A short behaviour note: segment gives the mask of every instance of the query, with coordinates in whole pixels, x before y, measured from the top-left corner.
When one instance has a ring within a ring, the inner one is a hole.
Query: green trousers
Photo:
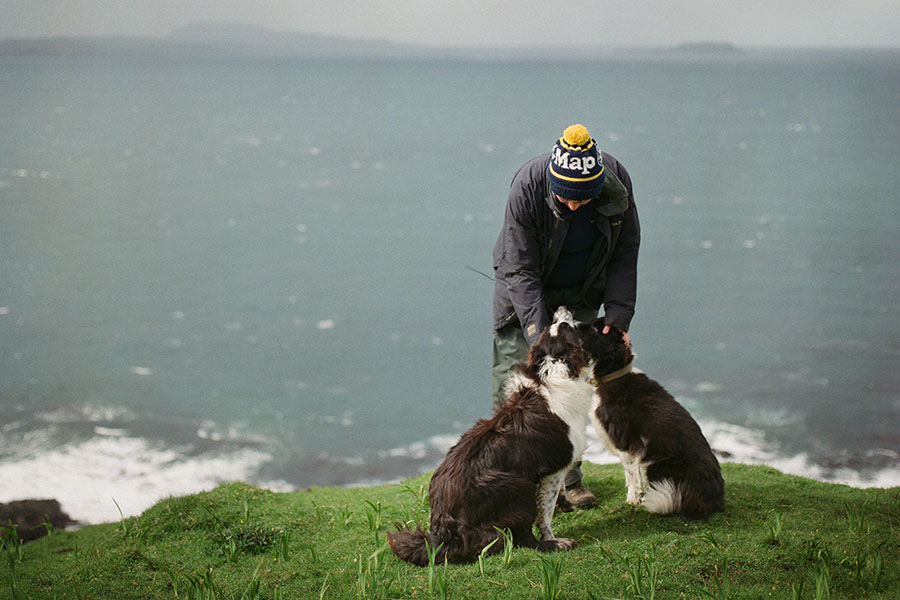
[[[527,359],[529,347],[526,341],[520,323],[515,321],[494,332],[493,341],[492,391],[492,405],[494,411],[507,400],[504,388],[510,369]],[[598,309],[587,307],[570,297],[565,299],[565,293],[549,294],[544,295],[560,296],[564,297],[551,298],[547,305],[549,315],[553,315],[559,306],[564,305],[571,311],[577,321],[590,321],[598,315]],[[580,467],[576,466],[567,476],[565,483],[567,487],[579,483],[581,479]]]

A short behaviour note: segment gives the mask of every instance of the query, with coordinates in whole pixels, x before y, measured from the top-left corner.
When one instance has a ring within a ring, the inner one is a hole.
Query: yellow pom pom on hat
[[[601,154],[596,143],[585,126],[580,124],[575,124],[566,128],[551,152],[548,168],[548,176],[551,192],[567,200],[587,200],[598,196],[602,190],[605,179],[605,171]]]
[[[592,143],[592,139],[586,127],[580,124],[575,124],[566,128],[563,134],[563,140],[567,145],[579,147],[587,146]]]

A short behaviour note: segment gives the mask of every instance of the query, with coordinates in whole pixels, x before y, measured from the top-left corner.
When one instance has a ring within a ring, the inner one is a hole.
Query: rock
[[[30,499],[0,504],[0,527],[8,527],[10,523],[17,526],[17,532],[20,539],[25,543],[48,534],[45,525],[48,519],[53,529],[61,529],[76,523],[62,510],[58,501],[51,499],[40,500]]]

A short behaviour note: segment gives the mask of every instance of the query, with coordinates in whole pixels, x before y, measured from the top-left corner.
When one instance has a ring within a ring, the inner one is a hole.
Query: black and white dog
[[[631,368],[634,355],[622,332],[613,327],[608,334],[602,334],[603,320],[597,319],[590,323],[578,323],[577,329],[593,361],[592,383],[596,392],[591,417],[597,434],[609,449],[620,458],[624,468],[627,490],[627,502],[644,505],[648,511],[661,514],[673,514],[687,518],[705,518],[725,509],[724,484],[718,462],[695,420],[659,383]]]
[[[431,516],[429,532],[405,530],[388,533],[388,541],[393,551],[399,558],[418,565],[428,565],[428,549],[440,548],[436,555],[436,561],[464,562],[476,559],[483,548],[495,540],[501,540],[490,549],[495,552],[502,548],[502,537],[497,528],[510,530],[514,544],[546,552],[573,548],[574,540],[554,537],[550,522],[566,474],[579,459],[587,444],[585,432],[594,390],[587,381],[590,359],[576,330],[572,316],[566,309],[560,309],[529,353],[527,362],[518,366],[507,383],[508,400],[489,418],[480,420],[462,436],[433,474],[429,489]],[[535,538],[532,527],[536,522],[541,540]]]

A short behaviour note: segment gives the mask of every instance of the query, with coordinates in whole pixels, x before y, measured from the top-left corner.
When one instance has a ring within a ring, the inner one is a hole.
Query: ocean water
[[[398,480],[434,468],[460,433],[490,412],[491,283],[472,269],[488,273],[510,179],[521,162],[548,150],[566,125],[581,121],[631,172],[643,230],[637,313],[631,331],[641,369],[665,385],[694,414],[722,460],[766,464],[800,475],[861,486],[900,486],[900,169],[900,52],[755,51],[733,56],[612,55],[597,61],[343,60],[0,56],[0,366],[0,500],[55,496],[75,519],[95,523],[141,512],[160,498],[208,488],[223,480],[242,479],[280,490]],[[587,459],[613,463],[594,438]]]

